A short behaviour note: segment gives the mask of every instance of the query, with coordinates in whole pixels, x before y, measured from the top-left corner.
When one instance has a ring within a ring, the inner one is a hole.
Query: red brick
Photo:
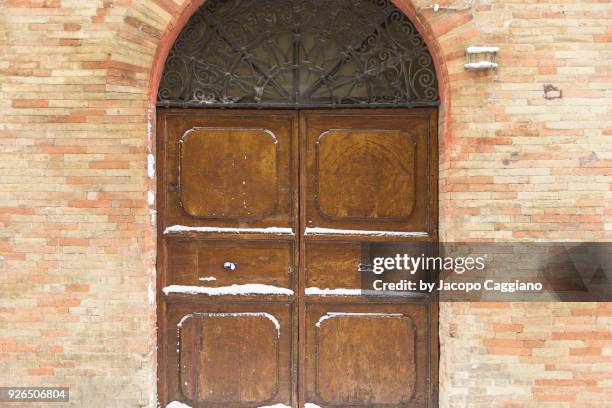
[[[66,292],[87,292],[91,289],[89,284],[68,284],[70,285],[66,285]]]
[[[95,162],[90,162],[89,167],[93,169],[125,169],[129,168],[129,163],[127,162],[115,161],[93,161]]]
[[[44,368],[30,369],[27,370],[28,375],[37,376],[50,376],[54,375],[54,369],[49,367],[48,368]]]
[[[15,108],[44,108],[48,107],[48,100],[39,100],[19,99],[14,99],[12,102],[12,106]]]
[[[598,356],[602,354],[602,349],[598,347],[587,347],[583,348],[570,348],[570,355],[575,356]]]

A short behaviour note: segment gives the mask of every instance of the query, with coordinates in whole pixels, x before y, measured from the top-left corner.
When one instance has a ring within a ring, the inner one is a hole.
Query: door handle
[[[373,264],[369,264],[359,263],[358,268],[358,272],[364,273],[368,272],[372,272],[374,271],[374,267]]]

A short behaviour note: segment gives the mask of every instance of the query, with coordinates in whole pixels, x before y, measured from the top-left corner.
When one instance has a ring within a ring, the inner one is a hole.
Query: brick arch
[[[176,39],[192,15],[207,0],[191,0],[174,9],[174,16],[162,33],[154,56],[149,81],[149,102],[153,107],[156,101],[157,93],[167,56]],[[413,22],[426,43],[433,58],[439,83],[439,91],[443,112],[449,111],[450,103],[450,96],[449,77],[445,63],[445,56],[435,34],[430,21],[410,0],[392,0],[395,5]],[[158,3],[176,4],[168,0],[149,0]]]

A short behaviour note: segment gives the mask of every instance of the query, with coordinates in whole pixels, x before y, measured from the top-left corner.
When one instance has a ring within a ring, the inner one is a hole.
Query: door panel
[[[194,127],[184,133],[179,142],[179,193],[180,204],[188,215],[203,218],[248,218],[261,219],[274,213],[279,204],[280,187],[278,169],[280,162],[276,135],[266,128],[233,128]]]
[[[248,313],[225,313],[196,314],[186,317],[179,329],[179,358],[181,366],[181,387],[184,393],[193,400],[197,390],[197,400],[201,402],[263,402],[272,398],[276,393],[278,386],[278,335],[275,325],[277,320],[264,312]],[[240,361],[240,364],[227,365],[227,361]],[[199,368],[196,372],[194,365]]]
[[[416,373],[414,355],[415,332],[410,318],[401,315],[383,314],[375,316],[354,314],[345,316],[326,314],[330,319],[319,323],[315,346],[316,352],[317,394],[328,404],[393,404],[409,401],[414,390]],[[353,350],[359,350],[358,359]],[[384,339],[383,343],[374,339]],[[346,373],[341,378],[338,373]]]
[[[266,284],[286,288],[293,288],[294,266],[294,242],[216,239],[199,240],[180,238],[173,238],[167,240],[167,260],[169,279],[169,283],[175,285],[204,285],[212,287],[223,286],[235,284]]]
[[[259,304],[232,302],[220,302],[212,304],[189,304],[180,302],[170,304],[168,310],[166,354],[166,379],[169,401],[182,401],[194,407],[253,407],[267,405],[272,402],[289,404],[291,400],[292,340],[292,308],[290,304]]]
[[[398,130],[357,129],[332,129],[324,132],[316,139],[316,162],[315,181],[317,210],[322,217],[337,219],[355,219],[359,220],[378,219],[406,219],[414,210],[416,163],[416,142],[409,133]]]
[[[306,227],[310,229],[315,228],[352,230],[377,230],[418,233],[425,237],[435,236],[435,222],[436,214],[430,204],[437,193],[433,178],[437,173],[437,165],[429,159],[435,148],[435,110],[425,109],[405,109],[401,110],[333,111],[306,111],[302,113],[300,131],[303,137],[304,149],[302,157],[305,163],[303,192],[305,201]]]
[[[216,227],[294,227],[296,204],[296,178],[297,152],[294,145],[296,136],[296,114],[288,111],[232,111],[171,109],[163,112],[159,124],[161,133],[165,135],[165,143],[162,148],[165,171],[162,190],[166,204],[164,221],[167,226],[175,225]]]
[[[423,254],[430,256],[435,256],[434,251],[437,247],[428,242],[409,242],[395,241],[371,242],[362,237],[356,238],[351,241],[326,240],[326,236],[306,237],[305,250],[305,288],[322,288],[334,290],[352,289],[372,289],[374,279],[389,282],[400,282],[404,280],[411,280],[415,281],[432,279],[424,269],[414,270],[385,268],[384,274],[373,274],[373,259],[378,258],[394,257],[398,254],[406,253]]]
[[[428,384],[428,311],[426,304],[391,304],[369,303],[365,304],[323,303],[310,303],[306,304],[306,336],[305,401],[324,407],[426,407]]]
[[[362,275],[359,271],[359,266],[361,262],[362,250],[362,246],[360,242],[308,242],[305,246],[305,284],[306,288],[323,288],[338,289],[342,288],[353,289],[360,289]]]

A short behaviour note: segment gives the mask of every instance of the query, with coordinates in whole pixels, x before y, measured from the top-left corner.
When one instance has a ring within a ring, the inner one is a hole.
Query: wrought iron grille
[[[389,0],[208,0],[191,18],[170,51],[158,93],[158,106],[289,107],[418,106],[431,106],[439,103],[438,88],[433,61],[424,41],[408,18]]]

